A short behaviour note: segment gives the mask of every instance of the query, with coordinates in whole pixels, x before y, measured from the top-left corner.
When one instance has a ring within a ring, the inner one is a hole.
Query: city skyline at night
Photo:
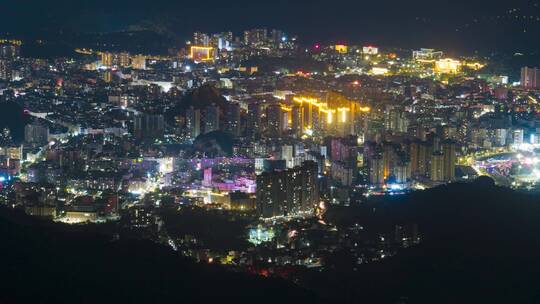
[[[212,303],[218,301],[241,303],[537,303],[540,243],[536,233],[540,227],[540,97],[540,3],[535,0],[505,1],[322,1],[182,1],[162,0],[72,1],[0,0],[0,105],[0,267],[2,271],[0,303]]]
[[[61,1],[17,1],[3,0],[10,13],[0,21],[3,31],[32,37],[38,35],[66,34],[72,32],[101,33],[147,29],[174,38],[186,38],[194,31],[217,31],[225,29],[240,33],[244,28],[273,27],[285,29],[300,37],[304,43],[326,42],[371,43],[396,47],[412,47],[421,44],[458,51],[514,52],[519,51],[533,51],[537,45],[534,38],[538,31],[540,9],[535,1],[524,0],[510,3],[502,1],[465,1],[439,2],[420,0],[406,2],[398,1],[387,1],[375,2],[344,0],[330,3],[326,1],[274,1],[270,2],[236,1],[231,2],[213,1],[202,3],[183,1],[160,0],[151,2],[143,1],[85,1],[81,2]],[[505,38],[511,35],[511,43]]]

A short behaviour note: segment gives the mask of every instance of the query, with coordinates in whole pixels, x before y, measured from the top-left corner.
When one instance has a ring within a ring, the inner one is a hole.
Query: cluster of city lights
[[[317,98],[301,97],[294,97],[293,100],[301,105],[307,104],[311,106],[316,107],[320,113],[325,113],[327,116],[327,123],[330,124],[338,120],[333,117],[336,116],[341,118],[339,122],[343,123],[347,122],[347,114],[351,111],[351,107],[344,107],[330,108],[327,103],[320,102]],[[369,112],[371,108],[367,107],[360,107],[358,111],[365,112]]]
[[[195,61],[199,62],[204,61],[209,61],[213,60],[213,47],[199,46],[191,46],[190,51],[190,58]]]

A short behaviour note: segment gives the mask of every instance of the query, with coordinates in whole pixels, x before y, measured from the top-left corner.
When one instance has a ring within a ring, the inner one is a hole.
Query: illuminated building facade
[[[443,52],[441,51],[437,51],[433,49],[422,48],[419,50],[415,50],[412,55],[413,59],[421,61],[424,60],[437,60],[442,58],[443,56]]]
[[[267,42],[268,38],[268,33],[267,29],[261,28],[260,29],[256,29],[246,30],[244,33],[244,44],[247,46],[255,47],[259,46],[263,46]]]
[[[191,46],[190,51],[190,57],[193,61],[198,62],[212,61],[214,58],[214,49],[213,47],[203,46]]]
[[[101,54],[101,64],[106,67],[112,67],[114,63],[114,57],[113,53],[108,52],[104,52],[102,53]]]
[[[371,74],[374,75],[380,76],[381,75],[385,75],[389,73],[389,72],[388,68],[382,67],[373,67],[371,70]]]
[[[423,177],[428,175],[429,165],[429,156],[431,153],[431,148],[427,143],[420,140],[415,140],[409,144],[409,152],[411,167],[411,175],[414,177]]]
[[[161,137],[163,134],[165,127],[164,119],[163,115],[147,114],[144,114],[135,116],[134,123],[134,133],[137,138],[142,139],[153,139]]]
[[[334,47],[337,52],[341,54],[347,54],[348,52],[348,46],[346,45],[340,44],[336,44],[338,45],[334,45],[336,46]]]
[[[18,43],[15,41],[7,41],[6,43],[2,43],[1,39],[0,42],[0,58],[5,59],[13,59],[20,56],[20,42]]]
[[[524,142],[524,130],[522,129],[515,129],[512,134],[513,136],[513,144],[518,146],[523,144]]]
[[[359,149],[357,136],[350,135],[344,138],[333,138],[330,145],[331,159],[331,176],[334,181],[338,181],[341,186],[351,186],[356,182],[356,178],[358,166],[358,155]]]
[[[383,159],[381,155],[376,155],[369,159],[369,183],[372,185],[377,185],[379,186],[384,184],[385,180]]]
[[[430,177],[432,181],[437,182],[442,182],[445,180],[444,175],[444,154],[441,152],[435,152],[431,155],[430,170]]]
[[[145,70],[146,68],[146,56],[142,55],[136,55],[131,58],[131,64],[133,69]]]
[[[284,42],[287,41],[287,37],[283,31],[275,29],[273,29],[270,34],[270,37],[272,42],[274,46],[278,46]]]
[[[4,156],[9,159],[23,160],[23,146],[21,145],[15,145],[11,144],[6,146],[0,147],[0,156]]]
[[[208,47],[210,46],[210,38],[208,34],[200,32],[194,32],[193,36],[193,40],[192,44],[197,46]]]
[[[281,105],[274,104],[267,107],[267,135],[270,137],[281,137],[283,133],[284,125],[283,113]]]
[[[260,216],[264,218],[269,218],[277,216],[288,216],[303,213],[310,213],[314,211],[314,207],[318,204],[319,198],[317,171],[317,163],[312,161],[306,161],[300,166],[291,169],[285,170],[265,172],[257,177],[257,209]]]
[[[0,79],[2,80],[11,81],[13,77],[12,61],[4,59],[0,59]]]
[[[204,127],[204,132],[207,133],[220,130],[220,110],[218,106],[214,104],[207,106],[205,110],[204,123],[205,129]]]
[[[126,52],[123,52],[118,55],[118,65],[121,67],[127,67],[131,66],[131,61],[130,54]]]
[[[380,52],[379,51],[378,47],[370,46],[364,46],[362,49],[362,53],[366,55],[376,55]]]
[[[443,163],[443,180],[446,182],[451,182],[455,180],[456,155],[456,145],[454,141],[447,140],[442,143]]]
[[[459,71],[461,66],[461,62],[450,58],[444,58],[446,59],[442,59],[435,61],[435,71],[436,73],[445,74],[457,74]]]
[[[385,110],[385,129],[391,131],[397,132],[399,133],[403,133],[407,132],[408,126],[408,120],[405,114],[405,111],[401,108],[393,108]]]
[[[291,128],[293,136],[297,137],[301,137],[304,131],[303,116],[304,112],[303,114],[302,107],[299,105],[293,105],[291,108]]]
[[[237,103],[232,103],[227,105],[226,116],[226,122],[225,131],[232,135],[232,136],[236,137],[240,136],[241,128],[241,114],[240,105]]]
[[[536,68],[523,67],[522,69],[521,67],[521,74],[520,83],[523,88],[530,89],[539,89],[540,87],[540,69]]]
[[[261,105],[255,102],[248,105],[247,131],[247,136],[251,138],[255,138],[259,136],[261,132],[262,126],[262,114]]]
[[[48,143],[49,135],[49,127],[38,124],[30,124],[25,126],[25,142],[32,144],[43,145]]]
[[[186,126],[187,136],[192,139],[194,139],[201,134],[201,113],[199,109],[195,109],[194,107],[190,107],[186,112]]]
[[[325,98],[325,103],[318,98],[304,97],[293,97],[294,106],[291,108],[284,108],[289,114],[295,132],[304,132],[304,134],[320,136],[328,135],[343,136],[356,133],[356,123],[362,114],[370,111],[370,107],[363,107],[358,103],[328,94]]]

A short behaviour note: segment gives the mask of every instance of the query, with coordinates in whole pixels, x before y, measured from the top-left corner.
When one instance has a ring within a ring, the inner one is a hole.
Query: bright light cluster
[[[190,58],[195,61],[197,62],[208,61],[212,61],[213,59],[213,47],[197,46],[191,46],[190,51]]]
[[[443,74],[457,74],[461,66],[461,62],[450,58],[445,58],[447,59],[442,59],[435,61],[435,72]]]

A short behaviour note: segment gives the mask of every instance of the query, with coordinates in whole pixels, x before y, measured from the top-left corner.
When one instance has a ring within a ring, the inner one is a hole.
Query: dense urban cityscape
[[[67,229],[79,229],[106,235],[110,242],[146,240],[199,264],[218,265],[230,272],[283,280],[326,299],[354,301],[353,292],[342,295],[321,277],[357,276],[368,267],[390,260],[434,237],[428,223],[411,216],[396,216],[400,200],[409,201],[465,200],[473,189],[488,189],[503,196],[509,191],[516,197],[535,200],[540,192],[540,67],[524,66],[501,69],[497,58],[477,53],[463,54],[422,45],[409,49],[340,41],[304,43],[302,38],[285,30],[262,27],[237,32],[195,32],[181,45],[171,45],[160,53],[139,51],[104,41],[72,48],[73,55],[38,58],[24,54],[25,43],[47,45],[47,41],[29,42],[7,34],[0,37],[0,198],[1,208]],[[426,211],[431,221],[438,221],[439,213]],[[409,303],[407,298],[391,299],[392,303]],[[435,199],[421,196],[439,192]]]

